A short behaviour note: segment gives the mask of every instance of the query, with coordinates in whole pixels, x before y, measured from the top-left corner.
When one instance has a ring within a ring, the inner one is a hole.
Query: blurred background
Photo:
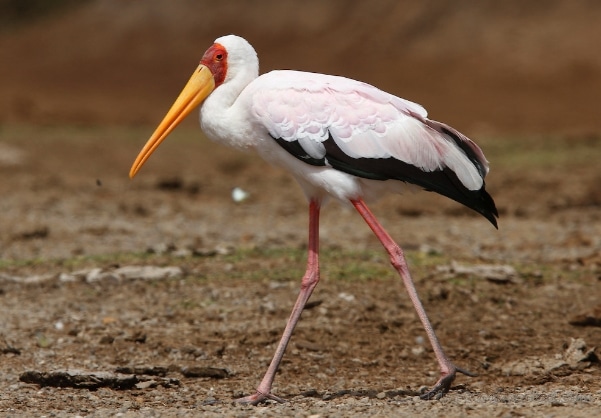
[[[156,124],[197,64],[205,49],[219,36],[233,32],[247,38],[259,53],[262,71],[289,68],[342,75],[366,81],[392,93],[424,105],[433,119],[443,120],[470,134],[529,133],[552,133],[588,134],[601,130],[598,105],[601,88],[601,2],[593,0],[502,0],[437,0],[415,1],[383,0],[369,1],[329,0],[288,1],[282,0],[225,1],[182,0],[0,0],[0,123],[112,125]]]

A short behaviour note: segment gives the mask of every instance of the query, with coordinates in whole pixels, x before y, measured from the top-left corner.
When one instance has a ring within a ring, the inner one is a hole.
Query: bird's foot
[[[457,367],[453,365],[448,372],[443,372],[441,376],[433,388],[426,392],[421,394],[420,397],[423,400],[438,400],[442,398],[449,390],[453,381],[454,381],[457,372],[458,372],[471,377],[475,377],[478,375],[469,371]]]
[[[270,393],[265,394],[261,392],[257,391],[254,395],[243,397],[235,400],[236,403],[251,405],[257,405],[262,402],[269,400],[273,400],[279,403],[286,403],[285,399],[279,397]]]

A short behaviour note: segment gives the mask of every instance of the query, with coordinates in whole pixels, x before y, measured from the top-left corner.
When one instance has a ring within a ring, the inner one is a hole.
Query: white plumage
[[[299,141],[303,149],[313,158],[324,158],[326,153],[322,143],[330,136],[345,154],[352,158],[385,158],[392,157],[428,172],[448,167],[456,173],[463,184],[470,190],[479,190],[483,184],[483,178],[463,151],[455,145],[449,136],[434,130],[424,123],[427,113],[420,105],[393,96],[367,84],[340,77],[294,71],[273,71],[259,77],[239,95],[251,103],[250,111],[265,127],[270,136],[288,141]],[[488,171],[488,162],[483,158],[483,166]],[[464,138],[465,142],[472,143],[469,139]]]
[[[484,178],[488,172],[488,163],[479,147],[469,139],[448,125],[428,119],[426,110],[422,106],[382,91],[371,85],[342,77],[295,71],[275,71],[259,76],[257,53],[247,41],[232,34],[218,39],[205,53],[200,64],[176,101],[138,156],[129,174],[133,177],[150,155],[184,117],[201,103],[200,118],[202,129],[210,139],[239,149],[255,151],[266,160],[290,171],[300,184],[309,200],[309,252],[306,272],[302,280],[301,290],[273,359],[255,394],[243,398],[238,401],[256,404],[266,399],[283,400],[271,393],[272,384],[287,345],[305,304],[319,280],[318,249],[319,213],[323,202],[329,195],[353,205],[382,243],[389,255],[393,266],[401,277],[433,347],[442,374],[434,388],[423,395],[425,399],[441,396],[448,391],[457,372],[469,373],[455,366],[444,353],[417,295],[402,251],[379,223],[367,207],[363,200],[388,190],[398,191],[405,184],[412,184],[451,198],[477,211],[496,226],[497,211],[494,202],[485,189]]]

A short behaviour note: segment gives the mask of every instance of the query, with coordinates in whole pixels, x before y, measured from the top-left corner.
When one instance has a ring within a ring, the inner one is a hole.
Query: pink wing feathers
[[[320,159],[325,157],[324,141],[331,137],[336,144],[348,157],[356,159],[365,158],[369,159],[394,158],[429,172],[447,167],[454,171],[464,186],[471,190],[479,190],[482,186],[484,177],[488,171],[488,163],[480,149],[471,140],[448,126],[427,119],[427,112],[422,106],[386,93],[368,84],[341,77],[293,71],[275,71],[264,76],[269,82],[269,87],[259,88],[253,96],[252,110],[265,126],[272,137],[290,142],[297,141],[302,149],[312,158]],[[453,133],[453,137],[445,132]]]
[[[341,77],[293,71],[274,71],[258,78],[253,84],[251,109],[254,117],[265,127],[271,137],[291,154],[309,164],[330,167],[360,177],[377,180],[397,180],[413,183],[451,198],[481,213],[495,225],[497,213],[493,200],[484,189],[484,178],[488,171],[488,163],[479,147],[469,139],[448,125],[427,119],[427,112],[422,106],[386,93],[368,84]]]

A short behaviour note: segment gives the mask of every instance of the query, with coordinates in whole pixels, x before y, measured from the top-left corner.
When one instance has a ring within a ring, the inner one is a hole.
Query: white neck
[[[240,104],[240,96],[246,86],[256,78],[258,74],[258,68],[247,68],[238,72],[230,79],[226,78],[223,84],[217,87],[207,98],[200,109],[200,123],[203,131],[209,139],[239,148],[247,148],[246,142],[248,133],[235,129],[241,113],[236,111],[236,107],[244,106]]]
[[[243,104],[244,98],[243,91],[250,83],[258,77],[259,65],[257,54],[250,44],[242,38],[232,35],[219,38],[214,41],[225,47],[228,52],[226,76],[222,84],[218,86],[206,99],[200,110],[200,116],[201,128],[210,139],[239,148],[248,148],[248,138],[249,132],[244,131],[249,125],[243,123],[248,108]]]

